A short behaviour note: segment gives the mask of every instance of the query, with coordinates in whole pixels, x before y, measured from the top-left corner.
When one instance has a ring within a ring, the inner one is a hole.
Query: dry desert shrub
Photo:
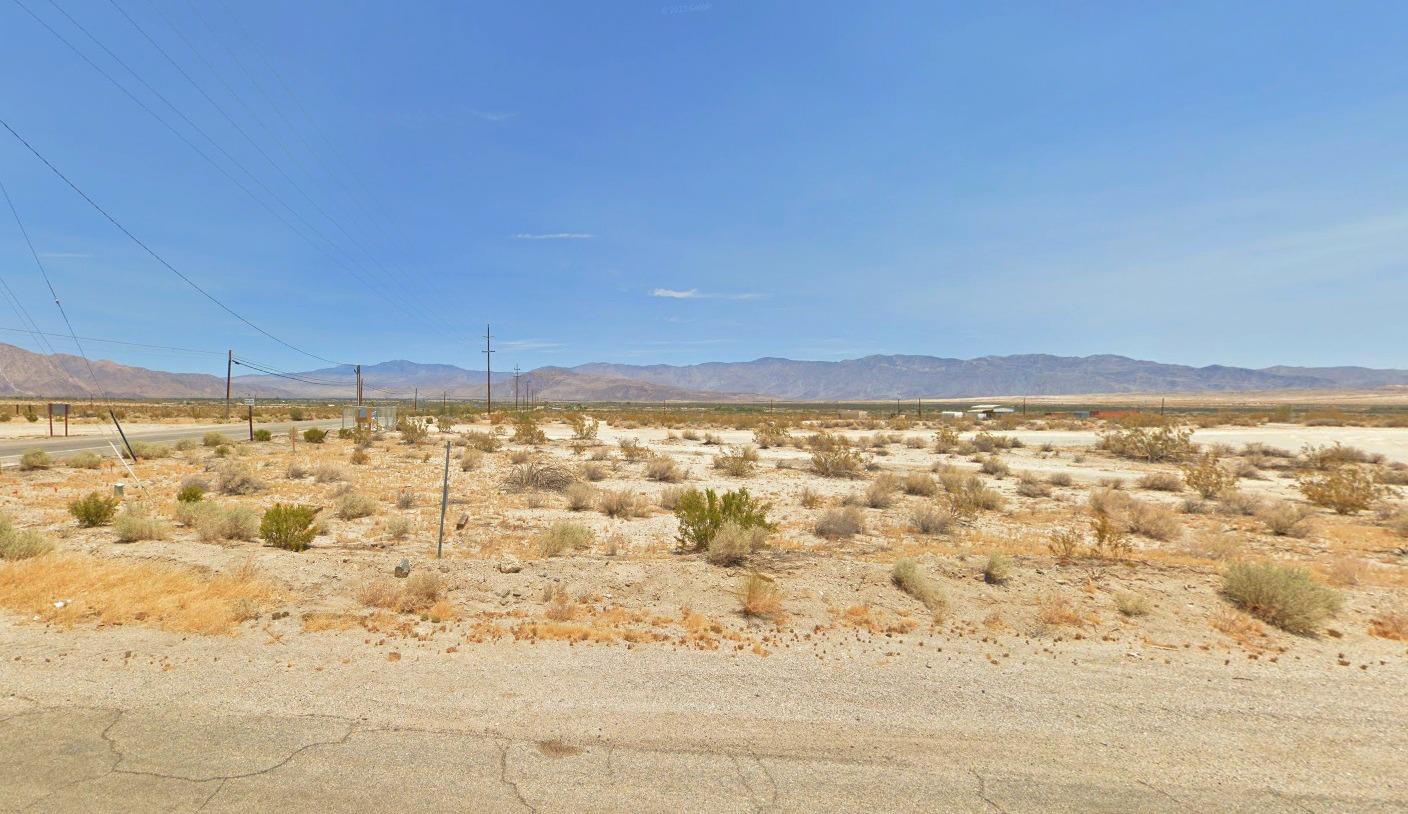
[[[1047,497],[1051,495],[1051,486],[1041,481],[1033,474],[1024,472],[1019,476],[1017,490],[1019,495],[1032,498]]]
[[[995,477],[1000,478],[1010,474],[1010,467],[996,455],[990,455],[983,459],[980,467],[980,471],[985,474]]]
[[[833,448],[815,450],[811,456],[810,466],[814,473],[823,477],[856,479],[863,476],[867,465],[860,453],[848,447],[837,446]]]
[[[81,452],[67,458],[65,463],[68,467],[78,469],[97,469],[101,467],[102,459],[97,453],[89,452]]]
[[[1183,481],[1179,476],[1171,473],[1158,472],[1145,475],[1138,482],[1139,488],[1151,491],[1178,492],[1183,491]]]
[[[1312,504],[1332,509],[1339,514],[1348,515],[1367,509],[1375,503],[1390,496],[1392,492],[1391,488],[1379,482],[1373,473],[1362,467],[1347,465],[1338,467],[1318,475],[1308,475],[1299,480],[1298,487],[1302,493]]]
[[[882,475],[874,480],[867,488],[862,499],[863,504],[871,508],[880,509],[888,508],[894,503],[896,495],[901,490],[901,483],[892,475]]]
[[[1010,558],[1000,553],[992,553],[988,557],[983,569],[982,574],[986,583],[994,585],[1003,585],[1009,581],[1011,572],[1011,563]]]
[[[650,456],[650,452],[638,439],[632,438],[622,438],[618,443],[618,447],[623,458],[628,461],[634,462],[643,460]]]
[[[503,442],[496,436],[490,433],[475,431],[471,431],[461,436],[468,447],[483,452],[491,453],[499,450]]]
[[[706,559],[714,565],[725,566],[735,565],[743,562],[753,552],[765,544],[768,532],[766,528],[755,526],[746,528],[733,521],[726,521],[720,527],[708,544]]]
[[[1114,597],[1116,608],[1121,615],[1128,617],[1135,617],[1147,615],[1149,611],[1149,603],[1143,596],[1137,593],[1125,591],[1117,593]]]
[[[228,495],[247,495],[256,493],[264,488],[263,483],[243,464],[231,461],[222,463],[215,471],[219,491]]]
[[[341,496],[336,503],[335,512],[340,519],[347,520],[357,519],[369,516],[375,513],[377,508],[375,499],[367,495],[354,492],[350,492]]]
[[[358,590],[357,599],[365,606],[403,612],[425,612],[444,598],[444,588],[437,573],[426,571],[417,571],[404,580],[398,580],[382,577],[373,580]]]
[[[593,507],[597,500],[597,489],[585,482],[578,482],[570,485],[565,491],[567,502],[567,508],[571,511],[584,511]]]
[[[1342,586],[1354,586],[1360,584],[1368,573],[1368,565],[1364,560],[1346,555],[1335,558],[1330,564],[1328,570],[1329,580],[1334,584]]]
[[[599,482],[606,479],[610,475],[611,471],[605,463],[589,460],[582,463],[580,469],[582,478],[587,481],[592,482]]]
[[[1097,447],[1121,457],[1155,462],[1179,459],[1191,453],[1193,448],[1191,441],[1192,430],[1171,425],[1154,427],[1128,427],[1111,429],[1101,433]]]
[[[1390,609],[1379,613],[1371,619],[1369,630],[1370,635],[1391,640],[1408,641],[1408,611],[1401,609]]]
[[[1285,536],[1299,538],[1304,537],[1308,533],[1307,522],[1312,513],[1306,507],[1286,501],[1279,501],[1263,505],[1255,515],[1266,527],[1269,532],[1276,536]]]
[[[1076,558],[1085,548],[1083,535],[1078,529],[1070,528],[1060,528],[1052,531],[1049,536],[1047,547],[1058,560],[1067,561]]]
[[[206,447],[217,447],[230,444],[230,440],[220,432],[208,432],[202,438],[202,444]]]
[[[563,491],[576,480],[574,473],[568,468],[560,465],[543,461],[531,460],[512,467],[505,478],[504,486],[511,491],[522,491],[535,489],[550,491]]]
[[[1070,487],[1074,482],[1072,476],[1068,473],[1054,473],[1047,477],[1047,482],[1053,486],[1060,487]]]
[[[910,518],[910,525],[919,534],[930,535],[945,534],[951,531],[955,521],[953,514],[945,508],[928,505],[922,505],[913,511]]]
[[[579,523],[567,521],[558,521],[534,536],[534,541],[542,557],[552,557],[567,552],[589,549],[595,536],[591,529]]]
[[[948,609],[948,599],[940,586],[922,572],[914,560],[906,558],[896,562],[891,575],[893,583],[903,591],[919,601],[939,619]]]
[[[1232,603],[1253,616],[1292,633],[1306,635],[1315,633],[1324,621],[1336,613],[1343,602],[1339,592],[1312,581],[1308,572],[1303,569],[1271,563],[1235,562],[1223,572],[1222,594]]]
[[[1381,463],[1384,457],[1380,455],[1372,455],[1362,450],[1337,442],[1331,446],[1318,446],[1306,445],[1301,452],[1301,457],[1310,468],[1322,470],[1337,469],[1348,464]]]
[[[945,482],[945,487],[949,489],[948,499],[949,509],[954,517],[967,521],[973,520],[980,511],[999,511],[1005,502],[1001,495],[995,490],[985,487],[978,477],[969,475],[963,478],[961,485],[955,489]]]
[[[783,612],[780,591],[774,580],[761,574],[754,572],[744,579],[740,592],[741,610],[745,616],[770,619],[779,624],[783,621]]]
[[[682,487],[667,487],[660,492],[658,503],[662,508],[672,512],[676,509],[681,499],[689,490]]]
[[[804,508],[812,509],[821,506],[824,502],[823,496],[809,487],[804,487],[799,494],[799,504]]]
[[[603,491],[598,498],[598,508],[601,513],[614,518],[628,519],[636,517],[643,517],[649,515],[649,509],[645,500],[638,494],[632,491],[623,489]]]
[[[1068,597],[1054,593],[1050,593],[1040,598],[1038,602],[1037,619],[1044,625],[1051,627],[1069,626],[1076,627],[1084,627],[1088,620],[1083,616]]]
[[[955,428],[948,426],[941,426],[936,432],[934,438],[934,451],[941,454],[947,453],[959,446],[960,440],[959,433]]]
[[[393,516],[387,520],[383,528],[384,532],[389,539],[394,540],[403,540],[409,536],[412,530],[413,523],[409,518],[401,516]]]
[[[744,478],[750,477],[755,473],[758,457],[756,449],[749,447],[734,447],[714,457],[712,466],[730,476]]]
[[[140,541],[165,539],[169,534],[169,529],[165,521],[153,514],[141,503],[134,502],[129,504],[123,514],[116,519],[113,524],[119,542],[127,543]]]
[[[89,620],[105,625],[139,624],[179,633],[228,634],[240,623],[279,599],[279,592],[249,567],[224,574],[206,575],[192,569],[76,554],[62,554],[36,557],[0,566],[0,606],[66,627]],[[54,597],[74,598],[59,607]]]
[[[466,447],[462,452],[459,459],[460,470],[465,472],[477,470],[482,464],[484,455],[483,451],[473,447]]]
[[[906,494],[914,496],[931,497],[937,494],[938,486],[931,476],[922,472],[913,472],[906,476],[903,482],[903,489]]]
[[[509,458],[510,463],[515,464],[523,464],[533,460],[533,451],[529,450],[516,450],[510,453]]]
[[[864,531],[864,520],[860,511],[853,506],[827,510],[818,520],[814,528],[816,534],[827,539],[841,539],[851,537]]]
[[[1140,501],[1131,501],[1127,522],[1131,532],[1153,539],[1167,542],[1175,539],[1182,534],[1182,526],[1175,512],[1165,505]]]
[[[48,553],[53,549],[53,543],[34,530],[20,530],[15,528],[8,517],[0,515],[0,560],[13,561],[26,559]]]
[[[18,467],[23,471],[48,470],[52,465],[52,459],[45,450],[33,449],[22,453]]]
[[[645,474],[648,479],[660,482],[671,483],[677,483],[685,480],[685,473],[673,458],[665,455],[651,457],[646,463]],[[718,467],[718,458],[715,458],[715,466]]]

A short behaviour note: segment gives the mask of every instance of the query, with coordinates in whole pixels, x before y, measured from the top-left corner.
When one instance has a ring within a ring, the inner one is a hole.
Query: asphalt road
[[[42,449],[58,459],[78,452],[89,451],[110,455],[112,451],[108,441],[121,443],[114,432],[61,438],[24,439],[0,441],[0,467],[14,466],[24,452],[34,449]],[[168,444],[187,439],[200,440],[207,432],[218,431],[234,439],[247,438],[247,425],[231,423],[192,425],[127,433],[128,440]],[[276,436],[287,433],[291,426],[301,430],[311,427],[334,428],[341,426],[340,419],[288,422],[256,423],[255,429],[268,429]]]

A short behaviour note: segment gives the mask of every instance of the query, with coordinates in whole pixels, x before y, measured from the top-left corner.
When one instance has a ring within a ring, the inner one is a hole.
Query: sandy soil
[[[633,749],[647,810],[722,810],[767,804],[733,800],[757,760],[792,797],[780,809],[952,810],[1187,810],[1370,810],[1408,806],[1408,788],[1390,767],[1408,745],[1408,644],[1382,636],[1379,621],[1406,606],[1405,542],[1373,512],[1346,517],[1315,509],[1304,537],[1275,537],[1252,515],[1176,513],[1177,533],[1162,541],[1134,534],[1128,558],[1055,560],[1048,546],[1052,529],[1088,529],[1090,489],[1117,478],[1134,499],[1179,509],[1187,495],[1137,490],[1138,478],[1178,467],[1131,462],[1091,449],[1084,433],[1014,431],[1027,445],[998,453],[1012,474],[983,479],[1006,503],[936,536],[915,532],[909,516],[941,498],[898,494],[886,508],[862,508],[864,533],[831,541],[813,532],[818,517],[886,474],[926,473],[937,464],[978,472],[969,455],[935,453],[927,430],[911,429],[870,450],[873,470],[860,480],[822,478],[807,470],[810,452],[792,446],[760,450],[756,474],[734,479],[711,467],[720,447],[661,428],[602,427],[598,446],[573,451],[567,426],[547,423],[548,442],[535,450],[511,443],[462,472],[455,445],[445,558],[433,559],[445,441],[489,426],[479,424],[411,446],[390,435],[371,445],[369,464],[350,464],[351,442],[239,444],[231,457],[265,482],[259,493],[205,499],[262,508],[281,500],[332,508],[347,490],[375,498],[375,514],[345,521],[322,511],[324,533],[302,554],[231,540],[206,542],[172,520],[168,538],[119,545],[111,528],[78,529],[64,509],[69,499],[122,477],[113,469],[5,473],[0,511],[57,541],[59,551],[224,575],[251,563],[280,593],[229,635],[195,636],[152,618],[103,626],[76,612],[84,597],[52,597],[68,607],[7,614],[0,672],[15,715],[51,714],[80,741],[119,721],[82,717],[80,707],[125,711],[128,726],[162,729],[163,715],[296,728],[298,714],[355,719],[348,732],[399,726],[483,738],[503,760],[559,737],[590,757]],[[676,518],[658,505],[663,491],[682,486],[748,490],[769,503],[778,528],[743,567],[720,567],[674,549]],[[1219,594],[1221,567],[1241,556],[1300,564],[1342,592],[1345,605],[1318,636],[1292,636],[1236,610]],[[595,450],[610,454],[597,489],[638,493],[649,508],[629,519],[570,509],[561,493],[506,490],[513,455],[579,469]],[[1197,430],[1194,442],[1286,446],[1340,442],[1404,461],[1408,429],[1274,427]],[[402,559],[441,582],[444,604],[405,612],[367,606],[368,585],[399,582],[390,573]],[[180,479],[226,464],[204,447],[142,464],[151,507],[171,518]],[[571,779],[590,767],[570,761],[537,768],[577,790],[524,803],[539,811],[625,808],[609,789]],[[680,753],[744,759],[741,784],[700,796],[681,793],[698,779],[673,762]],[[948,611],[937,616],[891,582],[892,565],[910,556],[947,594]],[[1237,485],[1252,498],[1302,502],[1287,461],[1260,460],[1265,469]],[[674,459],[690,473],[680,485],[654,482],[617,445],[625,438]],[[781,613],[758,618],[740,612],[740,587],[755,570],[781,590]],[[536,536],[554,522],[580,523],[594,532],[588,549],[543,557]],[[192,796],[219,806],[268,801],[228,778]],[[1018,493],[1022,472],[1072,477],[1043,496]],[[290,464],[338,467],[346,481],[288,477]],[[940,805],[884,790],[888,774],[907,777]],[[990,553],[1009,557],[1011,574],[999,585],[983,579]],[[700,429],[727,445],[751,442],[751,431]],[[1143,598],[1149,612],[1126,616],[1118,606],[1131,593]],[[97,761],[93,782],[111,782],[110,756]],[[372,759],[380,747],[370,744],[348,763]],[[403,519],[411,529],[403,540],[388,533]],[[857,443],[873,433],[846,430]]]

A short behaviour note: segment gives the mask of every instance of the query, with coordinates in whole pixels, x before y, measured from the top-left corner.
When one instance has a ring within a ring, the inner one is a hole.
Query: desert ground
[[[1023,422],[1001,429],[912,421],[574,415],[544,411],[351,436],[242,442],[238,424],[202,441],[144,445],[131,477],[117,461],[42,461],[0,472],[0,513],[9,519],[0,588],[0,805],[12,810],[855,811],[1408,811],[1401,756],[1408,752],[1408,524],[1400,492],[1408,481],[1408,428],[1274,424],[1197,428],[1180,424]],[[754,518],[690,536],[704,490],[749,493]],[[269,546],[274,504],[308,506],[306,551]],[[123,482],[122,505],[85,527],[70,503]],[[447,448],[450,474],[442,556],[436,556]]]

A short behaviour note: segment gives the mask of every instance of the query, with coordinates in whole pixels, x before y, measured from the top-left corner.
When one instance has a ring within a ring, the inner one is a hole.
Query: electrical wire
[[[261,327],[239,313],[203,288],[189,277],[177,269],[158,253],[141,240],[71,180],[12,127],[7,121],[0,119],[0,124],[58,177],[115,227],[164,267],[212,303],[247,326],[284,347],[305,356],[332,364],[345,364],[305,350]]]

